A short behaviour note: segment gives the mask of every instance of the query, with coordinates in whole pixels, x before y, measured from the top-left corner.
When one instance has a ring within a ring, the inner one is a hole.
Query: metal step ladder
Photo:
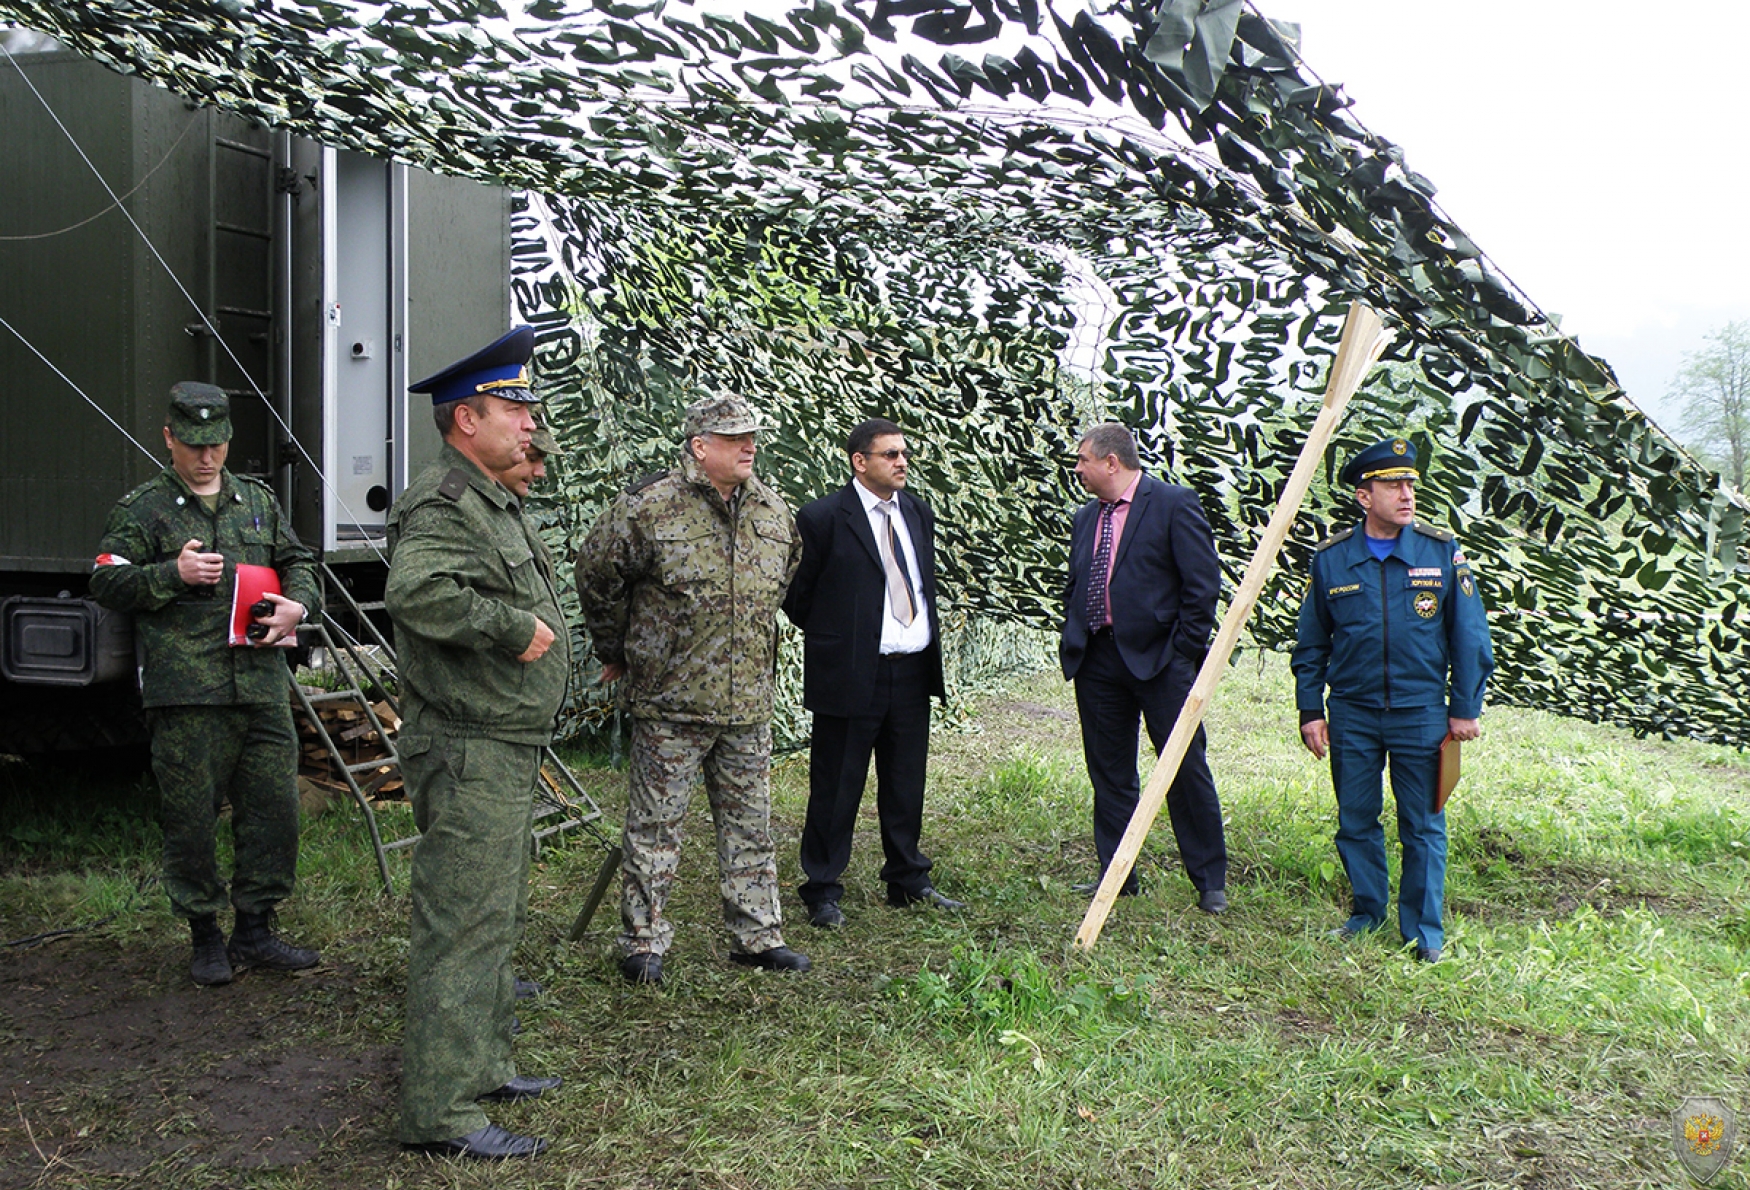
[[[336,688],[312,691],[292,678],[293,696],[360,811],[369,831],[385,896],[394,892],[388,854],[417,844],[418,831],[385,841],[372,802],[372,795],[401,774],[394,736],[401,717],[393,648],[369,613],[383,611],[382,602],[358,602],[325,562],[318,565],[324,611],[315,624],[300,628],[300,639],[322,650],[323,669],[335,676]],[[602,810],[551,747],[543,749],[530,842],[537,855],[547,842],[575,830],[584,830],[604,852],[604,864],[572,932],[574,939],[582,934],[620,864],[619,846],[604,832]],[[337,737],[320,715],[320,706],[347,703],[362,713],[361,727],[377,736],[386,754],[362,761],[348,761],[342,748],[351,740]],[[394,719],[390,724],[378,711],[383,706]]]

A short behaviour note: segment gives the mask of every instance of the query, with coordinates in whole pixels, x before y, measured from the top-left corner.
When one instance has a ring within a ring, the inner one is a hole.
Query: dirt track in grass
[[[201,988],[189,982],[185,950],[75,938],[6,954],[0,969],[0,1082],[0,1187],[128,1183],[149,1169],[159,1175],[184,1164],[238,1171],[334,1162],[365,1184],[382,1182],[381,1174],[360,1167],[393,1158],[378,1140],[398,1084],[399,1052],[390,1046],[360,1045],[357,1037],[322,1041],[326,1017],[356,1011],[359,987],[346,969],[322,967],[297,977],[251,971],[224,987]]]

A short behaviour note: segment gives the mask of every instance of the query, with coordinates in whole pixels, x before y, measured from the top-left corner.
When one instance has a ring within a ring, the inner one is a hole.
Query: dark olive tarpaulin
[[[1394,320],[1393,365],[1355,401],[1333,455],[1407,427],[1431,465],[1423,508],[1459,533],[1490,601],[1499,668],[1491,699],[1738,745],[1750,738],[1739,609],[1744,506],[1621,400],[1608,368],[1559,334],[1431,204],[1432,187],[1396,148],[1348,120],[1341,95],[1300,68],[1292,34],[1230,0],[1170,0],[1094,11],[1022,0],[771,5],[763,15],[674,4],[530,2],[513,23],[492,2],[359,5],[338,2],[0,3],[0,16],[182,93],[326,142],[527,190],[516,221],[516,316],[540,328],[539,367],[567,454],[544,514],[555,537],[575,535],[625,478],[671,454],[676,407],[699,382],[743,389],[779,420],[761,469],[798,501],[842,476],[842,434],[868,411],[896,415],[926,448],[913,480],[943,513],[943,580],[956,616],[1051,627],[1074,488],[1066,463],[1078,425],[1113,415],[1140,429],[1157,465],[1202,494],[1232,579],[1249,556],[1316,408],[1344,307],[1359,298]],[[1319,484],[1260,607],[1254,635],[1267,646],[1289,638],[1308,549],[1350,503]]]

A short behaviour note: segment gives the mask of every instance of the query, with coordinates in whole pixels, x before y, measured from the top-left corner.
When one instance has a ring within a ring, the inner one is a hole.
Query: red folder
[[[248,628],[254,621],[249,609],[267,594],[278,595],[282,593],[277,571],[273,567],[238,563],[235,569],[234,593],[231,614],[228,643],[232,646],[253,646],[257,643],[248,638]]]
[[[1435,813],[1440,813],[1461,776],[1461,744],[1449,731],[1441,745],[1439,751],[1439,771],[1433,807]]]

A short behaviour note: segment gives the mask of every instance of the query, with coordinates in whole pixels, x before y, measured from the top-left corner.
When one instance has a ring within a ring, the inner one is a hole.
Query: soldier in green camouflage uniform
[[[548,552],[515,495],[495,478],[522,463],[534,425],[525,364],[532,349],[533,331],[522,328],[411,389],[431,393],[443,445],[438,461],[414,480],[391,508],[388,525],[391,560],[384,601],[394,625],[403,699],[397,751],[421,836],[413,858],[407,1012],[403,1059],[400,1135],[405,1145],[440,1155],[485,1158],[532,1157],[548,1143],[489,1124],[479,1102],[532,1098],[559,1086],[561,1079],[518,1076],[512,1054],[514,983],[510,961],[526,917],[534,785],[567,684],[571,658]]]
[[[808,958],[783,946],[774,853],[769,830],[770,720],[773,706],[777,611],[800,559],[801,541],[784,500],[752,475],[758,419],[746,403],[732,396],[698,402],[687,410],[680,466],[635,485],[593,526],[577,562],[577,588],[606,682],[626,676],[625,699],[633,720],[627,819],[623,838],[622,973],[632,982],[657,982],[674,930],[662,912],[678,865],[681,823],[692,792],[703,779],[716,826],[723,912],[737,963],[775,970],[808,970]]]
[[[161,792],[165,888],[175,912],[189,921],[193,943],[192,976],[201,985],[228,984],[235,969],[256,966],[285,970],[314,966],[320,956],[275,937],[270,914],[294,889],[300,813],[295,782],[297,743],[290,712],[289,673],[281,641],[289,641],[318,598],[312,554],[297,541],[266,484],[224,469],[231,432],[227,395],[215,386],[184,381],[173,386],[164,437],[173,465],[120,500],[110,514],[90,582],[91,596],[105,607],[131,613],[144,660],[139,679],[151,729],[153,762]],[[263,639],[248,647],[228,645],[237,563],[272,566],[282,582]],[[228,900],[214,852],[218,809],[230,801],[235,855],[229,898],[237,924],[228,946],[216,917]]]

